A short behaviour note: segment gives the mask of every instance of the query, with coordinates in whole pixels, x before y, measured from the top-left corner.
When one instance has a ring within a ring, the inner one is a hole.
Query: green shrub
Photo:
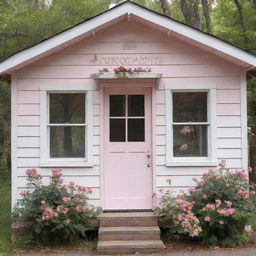
[[[88,187],[84,187],[71,182],[67,186],[63,182],[61,170],[52,170],[52,173],[49,185],[42,185],[42,176],[38,174],[36,169],[28,169],[26,173],[28,177],[28,187],[33,188],[33,192],[27,191],[20,192],[22,198],[18,205],[14,208],[14,217],[23,222],[31,232],[32,239],[44,245],[52,244],[56,242],[61,243],[66,243],[73,242],[78,239],[86,236],[85,232],[89,229],[89,218],[97,215],[100,210],[89,205],[88,204],[88,194],[92,193],[92,189]]]
[[[220,245],[226,247],[233,247],[246,241],[244,233],[244,229],[245,225],[250,224],[254,217],[255,209],[251,199],[254,197],[254,192],[250,193],[249,190],[248,176],[244,170],[238,170],[232,171],[226,168],[223,161],[218,169],[211,169],[206,173],[203,176],[200,181],[193,179],[196,183],[196,187],[190,189],[190,193],[187,197],[187,200],[194,203],[192,210],[197,217],[199,218],[202,229],[202,233],[200,235],[204,243],[209,246],[213,246]]]
[[[202,230],[201,229],[198,218],[194,215],[192,211],[193,203],[187,201],[184,196],[177,198],[173,198],[169,190],[164,192],[160,191],[162,194],[160,201],[159,207],[154,212],[160,217],[160,221],[167,227],[169,228],[169,233],[184,235],[187,235],[191,237],[197,237]]]
[[[159,218],[169,227],[170,232],[194,237],[198,236],[206,246],[215,246],[232,247],[243,244],[249,241],[248,235],[244,231],[245,225],[252,224],[255,219],[255,207],[253,203],[255,192],[249,192],[248,176],[244,170],[236,170],[232,171],[226,168],[224,162],[221,162],[219,167],[215,169],[211,169],[202,176],[201,180],[193,179],[197,186],[190,188],[188,194],[182,193],[174,199],[168,191],[162,193],[159,206],[155,212],[162,217]]]

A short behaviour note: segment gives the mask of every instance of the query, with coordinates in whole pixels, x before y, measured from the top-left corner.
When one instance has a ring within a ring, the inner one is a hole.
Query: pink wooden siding
[[[134,67],[142,66],[152,68],[152,72],[158,72],[164,74],[158,87],[156,87],[156,100],[154,108],[156,116],[154,133],[155,149],[155,169],[156,177],[154,177],[157,188],[164,188],[168,186],[166,179],[171,178],[173,187],[177,191],[181,188],[186,188],[194,184],[191,179],[194,176],[200,176],[208,167],[166,167],[165,150],[166,139],[165,114],[165,86],[169,84],[181,85],[210,84],[216,84],[217,90],[217,153],[219,160],[225,158],[230,168],[242,168],[241,129],[241,93],[240,89],[241,81],[241,69],[237,66],[214,55],[160,32],[132,21],[123,21],[57,53],[52,55],[17,72],[17,97],[17,135],[18,153],[17,158],[18,192],[26,186],[25,172],[26,168],[33,167],[38,168],[43,174],[48,175],[51,168],[39,168],[40,157],[39,153],[40,145],[39,134],[40,120],[40,85],[55,86],[69,85],[71,90],[73,85],[84,85],[85,89],[93,86],[93,114],[93,154],[94,166],[90,168],[63,168],[65,181],[75,181],[82,185],[93,187],[94,191],[90,198],[95,205],[100,205],[100,174],[102,170],[100,166],[100,96],[94,79],[89,76],[104,67],[111,69],[119,64],[112,64],[118,59],[113,59],[111,65],[108,58],[127,57],[160,57],[162,62],[147,64],[134,64]],[[129,38],[136,38],[136,49],[124,50],[123,41]]]

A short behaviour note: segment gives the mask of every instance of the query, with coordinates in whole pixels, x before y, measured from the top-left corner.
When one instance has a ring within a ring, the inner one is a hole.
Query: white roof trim
[[[61,48],[62,45],[106,23],[116,19],[123,15],[129,13],[142,18],[147,21],[152,22],[160,26],[175,32],[218,51],[242,61],[254,67],[256,66],[256,57],[236,47],[210,36],[190,27],[150,11],[131,2],[127,2],[122,4],[78,25],[40,43],[36,45],[17,53],[0,63],[0,73],[6,73],[21,64],[50,51],[57,48]]]

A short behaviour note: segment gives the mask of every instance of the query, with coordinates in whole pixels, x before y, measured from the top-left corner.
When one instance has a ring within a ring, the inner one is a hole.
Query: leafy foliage
[[[95,208],[87,203],[89,193],[93,193],[91,188],[76,185],[73,181],[66,185],[63,184],[62,173],[60,170],[52,170],[52,174],[50,178],[50,182],[47,186],[42,184],[42,176],[38,174],[36,169],[28,169],[26,172],[28,176],[28,187],[33,188],[33,192],[27,191],[21,192],[22,199],[14,209],[14,217],[24,223],[31,232],[32,239],[39,242],[44,245],[51,244],[55,242],[62,243],[72,242],[76,240],[80,237],[85,237],[85,233],[89,227],[89,218],[95,216],[99,213],[99,209]]]
[[[255,205],[253,202],[255,193],[253,190],[250,194],[248,190],[248,178],[244,170],[240,170],[232,171],[224,167],[223,161],[219,169],[210,169],[209,172],[205,173],[200,181],[195,178],[192,179],[196,182],[196,187],[190,188],[187,196],[184,192],[176,197],[178,198],[172,198],[170,192],[165,192],[160,199],[160,206],[156,209],[156,213],[161,216],[169,228],[171,233],[175,233],[192,236],[192,237],[199,236],[207,246],[214,246],[233,247],[248,242],[249,238],[244,232],[244,226],[250,224],[254,221]],[[188,232],[187,227],[191,228],[192,232]]]

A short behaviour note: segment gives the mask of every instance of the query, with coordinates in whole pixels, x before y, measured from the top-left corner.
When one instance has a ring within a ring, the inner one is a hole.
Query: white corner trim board
[[[12,86],[11,87],[11,138],[11,160],[12,158],[11,165],[11,170],[12,190],[12,195],[11,202],[12,208],[13,208],[17,201],[18,186],[17,177],[18,173],[17,168],[17,139],[18,141],[17,134],[17,84],[17,79],[16,74],[12,74],[11,79]]]
[[[248,146],[247,127],[247,87],[246,78],[246,74],[244,71],[241,76],[241,128],[242,132],[241,136],[242,142],[242,168],[247,171],[248,169]]]
[[[18,66],[32,60],[34,61],[38,59],[43,55],[45,56],[56,51],[64,48],[66,43],[70,42],[72,40],[79,40],[83,38],[87,35],[91,35],[91,31],[95,31],[99,27],[103,25],[126,17],[128,13],[139,17],[148,22],[157,24],[162,27],[188,38],[198,43],[209,47],[222,53],[222,54],[231,56],[251,66],[247,68],[249,69],[256,66],[256,57],[238,48],[202,32],[158,14],[131,2],[125,2],[91,19],[71,28],[40,43],[15,54],[4,61],[0,65],[0,74],[11,72],[16,69],[18,69]]]

